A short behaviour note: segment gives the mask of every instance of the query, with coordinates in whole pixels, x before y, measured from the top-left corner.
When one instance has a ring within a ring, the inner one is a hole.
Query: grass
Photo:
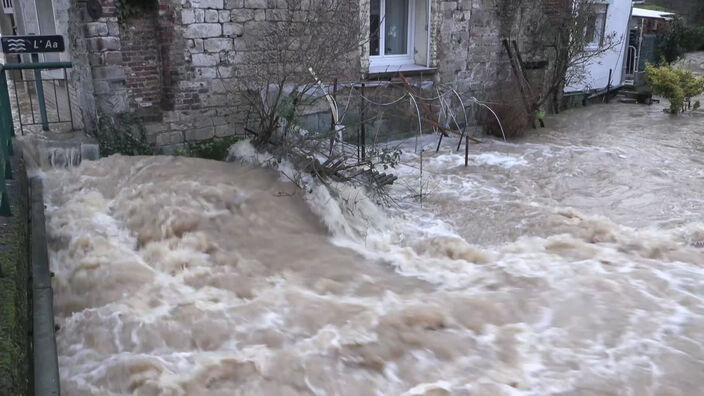
[[[8,218],[0,217],[0,395],[28,395],[30,387],[30,360],[29,333],[30,327],[28,238],[26,194],[26,184],[16,182],[9,188],[13,217]],[[21,168],[15,167],[15,175],[25,171]]]

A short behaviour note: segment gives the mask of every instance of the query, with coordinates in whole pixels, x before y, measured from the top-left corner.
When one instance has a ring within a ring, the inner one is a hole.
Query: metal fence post
[[[12,153],[11,141],[13,132],[12,129],[12,122],[9,98],[9,92],[6,80],[6,74],[0,65],[0,165],[3,169],[0,169],[0,216],[11,216],[11,210],[9,202],[9,196],[7,192],[5,180],[12,178],[12,173],[10,159],[9,157]],[[8,113],[10,113],[10,117],[8,120]]]
[[[9,91],[6,79],[6,74],[4,68],[0,72],[0,131],[1,129],[0,138],[2,141],[2,148],[5,161],[5,168],[4,177],[7,179],[13,179],[10,158],[13,153],[12,140],[14,133],[13,123],[10,106],[9,95]]]
[[[39,107],[41,120],[42,124],[42,129],[45,131],[49,131],[48,119],[47,115],[46,106],[43,88],[43,83],[40,69],[35,69],[34,72],[35,82],[37,93],[37,99]],[[32,63],[39,63],[39,57],[37,53],[31,54]]]

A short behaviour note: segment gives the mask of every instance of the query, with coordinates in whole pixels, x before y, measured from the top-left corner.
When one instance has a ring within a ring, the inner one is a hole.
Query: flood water
[[[517,142],[488,141],[471,147],[469,168],[451,139],[435,154],[433,137],[423,140],[423,177],[420,181],[420,155],[412,152],[415,141],[404,142],[409,149],[396,171],[400,178],[389,193],[397,204],[382,209],[356,190],[339,185],[334,199],[326,188],[312,183],[304,193],[274,170],[240,164],[171,157],[134,158],[112,157],[68,170],[52,170],[45,174],[48,231],[54,283],[62,393],[72,395],[701,395],[704,380],[704,113],[692,113],[674,117],[662,112],[663,105],[610,104],[576,109],[548,119],[548,126]],[[417,197],[423,184],[423,205]],[[233,149],[246,154],[246,145]]]

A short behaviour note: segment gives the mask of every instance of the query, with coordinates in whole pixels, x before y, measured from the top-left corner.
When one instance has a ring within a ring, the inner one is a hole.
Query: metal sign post
[[[41,70],[35,68],[34,75],[37,94],[37,99],[39,107],[40,115],[42,126],[42,130],[49,131],[48,118],[46,108]],[[31,56],[31,61],[35,64],[39,62],[39,58],[38,54],[34,53]]]
[[[0,38],[3,53],[10,54],[32,54],[32,64],[25,63],[0,65],[0,216],[11,216],[11,209],[9,203],[9,198],[5,183],[5,179],[12,179],[12,172],[10,158],[13,154],[12,139],[15,134],[7,80],[6,70],[34,70],[43,129],[48,130],[48,122],[41,75],[41,69],[54,69],[69,68],[73,65],[69,62],[58,62],[38,63],[38,53],[55,52],[61,52],[65,50],[63,36],[5,36]]]
[[[39,36],[31,34],[27,36],[7,36],[0,38],[3,52],[7,54],[23,54],[27,53],[31,54],[31,59],[32,63],[39,63],[39,53],[45,53],[62,52],[66,49],[63,37],[59,35],[49,35]],[[36,89],[42,127],[43,131],[49,131],[49,127],[42,79],[41,70],[35,68],[34,73]]]

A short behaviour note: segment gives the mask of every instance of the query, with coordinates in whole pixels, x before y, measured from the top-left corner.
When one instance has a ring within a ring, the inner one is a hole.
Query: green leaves
[[[684,110],[684,103],[694,97],[704,92],[704,78],[696,76],[690,71],[668,65],[657,67],[647,63],[646,68],[646,78],[653,89],[654,94],[663,96],[670,101],[670,113],[676,114]]]
[[[99,117],[99,122],[97,130],[92,135],[98,142],[102,156],[109,156],[114,154],[131,155],[154,155],[154,148],[147,141],[146,130],[140,118],[135,113],[122,113],[113,117],[103,116]]]
[[[667,63],[673,63],[682,58],[688,52],[704,50],[704,26],[692,27],[687,27],[680,17],[674,19],[670,22],[670,26],[659,47],[660,55]]]
[[[156,9],[157,4],[157,0],[115,0],[114,3],[116,8],[119,25],[125,25],[127,20],[131,17],[141,14],[144,11],[152,10]]]

